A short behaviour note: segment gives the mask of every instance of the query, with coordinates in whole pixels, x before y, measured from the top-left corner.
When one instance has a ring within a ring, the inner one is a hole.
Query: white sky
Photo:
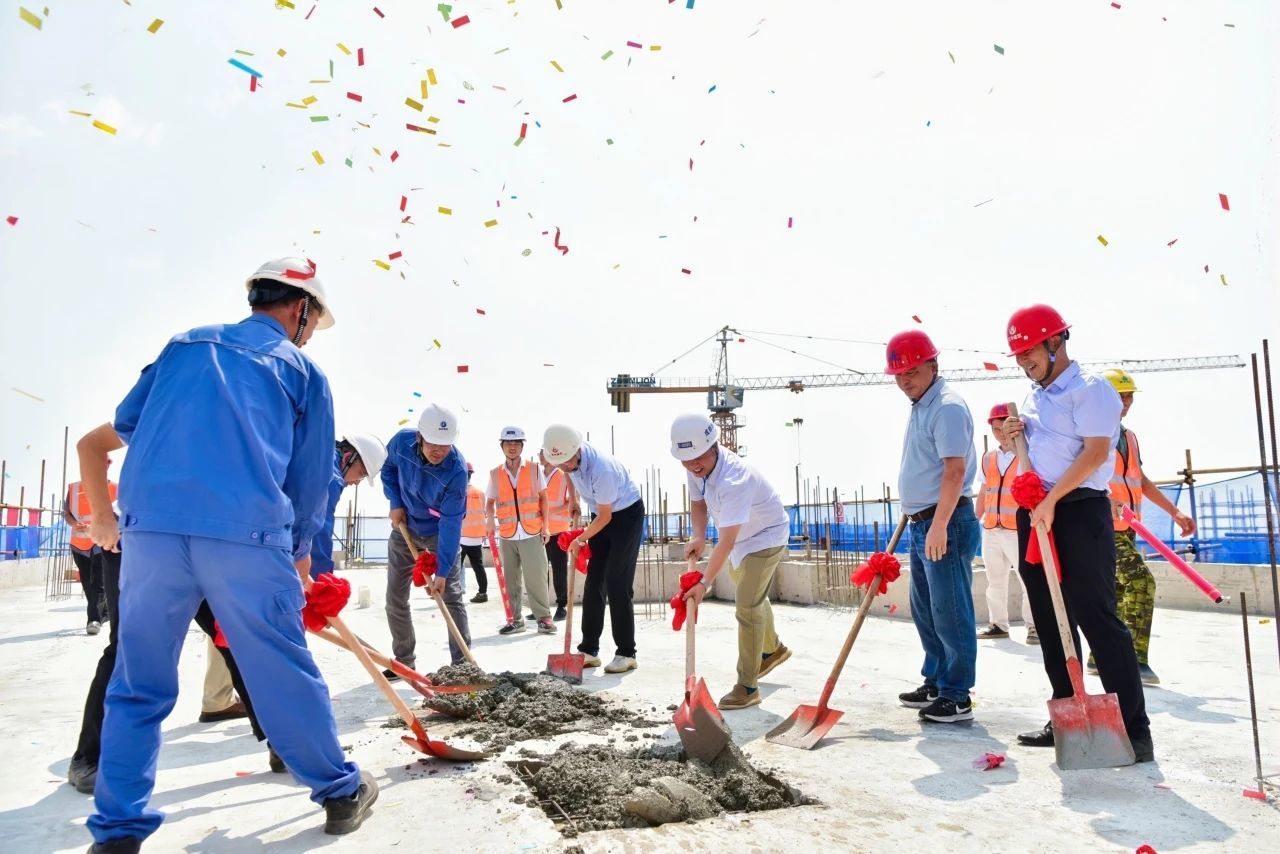
[[[339,323],[307,346],[333,383],[339,428],[391,435],[421,394],[463,409],[460,449],[481,468],[498,463],[497,430],[512,421],[536,436],[550,420],[574,422],[606,449],[612,425],[620,455],[640,481],[654,464],[679,503],[679,470],[667,453],[669,419],[704,405],[700,396],[635,397],[630,415],[614,414],[604,387],[614,373],[648,374],[725,323],[747,329],[882,341],[920,316],[951,368],[1001,363],[1007,314],[1025,302],[1052,301],[1074,325],[1071,354],[1084,359],[1247,354],[1269,335],[1280,351],[1277,293],[1277,3],[1084,0],[890,3],[662,2],[453,2],[471,24],[454,30],[429,3],[376,0],[276,10],[271,2],[135,2],[55,5],[40,32],[20,20],[14,3],[0,17],[0,162],[0,225],[0,455],[8,460],[7,501],[35,490],[43,457],[58,488],[63,424],[74,438],[103,421],[172,333],[246,315],[242,280],[265,258],[298,252],[317,261]],[[846,493],[894,481],[908,402],[892,387],[749,393],[741,414],[749,457],[789,499],[794,494],[795,434],[784,422],[803,416],[803,471]],[[1239,371],[1138,375],[1142,391],[1131,418],[1152,476],[1171,477],[1190,446],[1199,466],[1257,464],[1250,374]],[[755,343],[730,351],[738,376],[823,373],[829,368]],[[882,367],[882,347],[797,341],[800,351],[865,371]],[[987,382],[960,387],[979,419],[993,401],[1024,397],[1025,382]],[[676,376],[711,372],[715,351],[707,346],[668,370]],[[430,66],[438,76],[422,114],[404,105]],[[231,56],[265,74],[255,94]],[[399,249],[405,255],[386,273],[371,262]],[[437,115],[438,137],[407,131]],[[72,108],[120,128],[108,137]],[[559,227],[567,256],[542,231]],[[414,224],[400,225],[402,194]],[[315,95],[306,111],[284,106]]]

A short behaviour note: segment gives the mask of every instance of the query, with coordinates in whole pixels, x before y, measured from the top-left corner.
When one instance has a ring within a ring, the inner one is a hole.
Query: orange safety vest
[[[568,501],[569,479],[562,470],[554,469],[548,477],[546,492],[547,496],[548,532],[554,535],[570,530],[571,512]]]
[[[1117,448],[1114,452],[1114,470],[1109,483],[1110,500],[1127,505],[1140,520],[1143,498],[1143,473],[1141,467],[1139,446],[1135,433],[1122,427],[1123,434],[1127,441],[1127,461]],[[1115,531],[1129,530],[1129,524],[1117,515],[1113,520]]]
[[[1016,513],[1018,506],[1012,495],[1011,487],[1018,474],[1018,465],[1016,459],[1010,463],[1004,474],[1000,474],[997,456],[998,452],[994,450],[985,454],[982,459],[982,469],[984,476],[984,508],[982,523],[985,529],[1003,528],[1013,530],[1017,530]]]
[[[79,480],[69,485],[66,505],[72,515],[79,523],[89,524],[92,520],[91,508],[87,495]],[[92,539],[86,536],[82,537],[73,535],[70,540],[70,546],[82,551],[90,551],[94,545]],[[109,497],[113,503],[117,498],[117,485],[109,480],[108,485]]]
[[[486,534],[484,507],[484,493],[475,486],[468,485],[466,512],[462,523],[461,536],[469,538],[484,538]]]
[[[526,461],[518,472],[516,489],[512,489],[511,478],[505,473],[505,463],[492,470],[491,475],[497,484],[496,521],[499,535],[505,539],[510,539],[516,534],[518,522],[525,532],[532,535],[542,532],[543,522],[539,506],[540,477],[538,465]]]

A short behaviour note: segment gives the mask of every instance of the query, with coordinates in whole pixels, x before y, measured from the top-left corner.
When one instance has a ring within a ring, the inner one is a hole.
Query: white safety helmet
[[[553,424],[545,428],[542,451],[547,461],[553,465],[559,465],[567,461],[582,447],[582,437],[580,433],[570,426],[563,424]]]
[[[700,456],[717,443],[719,436],[719,430],[709,417],[703,414],[687,414],[676,417],[671,427],[671,453],[679,461],[690,461]]]
[[[368,484],[373,485],[377,482],[380,472],[387,457],[387,451],[385,445],[377,436],[367,433],[349,433],[342,438],[353,446],[366,469],[367,475],[366,480]]]
[[[520,427],[514,426],[507,426],[502,429],[500,436],[500,442],[513,441],[518,441],[522,442],[526,441],[526,437],[525,433]]]
[[[432,402],[425,407],[420,417],[418,428],[420,435],[429,443],[440,445],[454,445],[458,434],[458,426],[456,417],[450,409]]]
[[[317,323],[317,329],[326,329],[332,327],[335,322],[333,311],[325,293],[324,286],[316,275],[316,267],[311,261],[294,257],[283,257],[264,262],[253,275],[246,280],[246,291],[252,291],[256,280],[271,280],[303,290],[318,302],[323,311]]]

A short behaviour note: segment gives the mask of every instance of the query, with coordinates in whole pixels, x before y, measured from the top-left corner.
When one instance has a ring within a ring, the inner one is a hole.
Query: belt
[[[938,505],[933,505],[923,510],[913,514],[908,514],[909,520],[913,522],[922,522],[931,519],[935,514]],[[957,502],[956,509],[972,505],[972,500],[967,496],[961,496]]]

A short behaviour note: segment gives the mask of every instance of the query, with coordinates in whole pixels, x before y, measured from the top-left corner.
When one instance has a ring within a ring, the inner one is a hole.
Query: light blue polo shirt
[[[921,398],[913,403],[904,441],[898,488],[902,511],[911,515],[938,504],[945,458],[965,458],[965,470],[961,495],[972,497],[973,485],[977,472],[977,458],[974,446],[974,432],[971,414],[963,398],[951,390],[944,379],[939,376]]]
[[[1035,384],[1025,401],[1020,416],[1024,423],[1031,464],[1049,488],[1058,481],[1083,450],[1085,438],[1109,437],[1114,451],[1120,432],[1120,415],[1123,405],[1116,391],[1104,377],[1082,370],[1075,361],[1046,388]],[[1081,487],[1107,491],[1114,464],[1114,455],[1108,455],[1104,463],[1082,483]]]
[[[585,498],[592,513],[596,513],[600,504],[608,504],[615,513],[628,507],[640,500],[640,491],[631,479],[626,468],[614,458],[597,451],[585,441],[581,446],[579,467],[569,474],[572,482],[579,495]]]

